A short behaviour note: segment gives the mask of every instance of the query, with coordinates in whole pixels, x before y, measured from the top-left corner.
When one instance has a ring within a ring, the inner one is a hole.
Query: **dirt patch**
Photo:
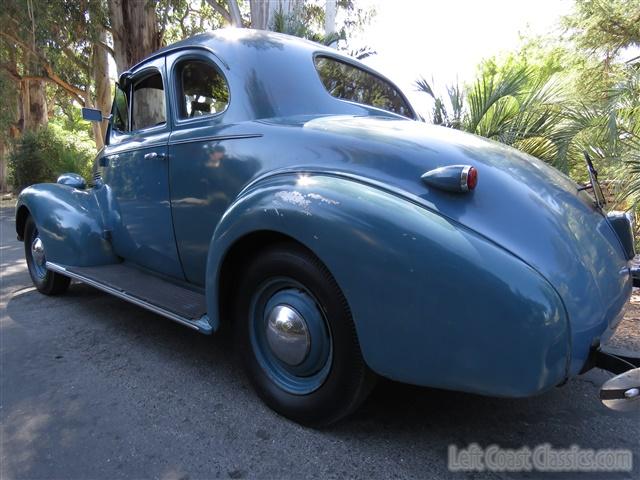
[[[640,289],[634,287],[633,292],[630,300],[623,320],[617,329],[615,334],[606,345],[614,349],[632,353],[636,356],[640,353]]]
[[[15,207],[15,205],[17,201],[17,196],[7,195],[4,194],[0,195],[0,207]]]

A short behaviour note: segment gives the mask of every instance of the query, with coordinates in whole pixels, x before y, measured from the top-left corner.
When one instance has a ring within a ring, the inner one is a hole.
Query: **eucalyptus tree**
[[[101,81],[106,76],[108,68],[104,26],[107,20],[101,1],[74,2],[69,0],[50,2],[42,0],[6,0],[0,13],[0,50],[2,57],[0,64],[0,94],[5,99],[2,103],[0,142],[0,188],[6,188],[6,160],[11,142],[26,132],[44,127],[59,104],[70,100],[77,104],[91,106],[97,104],[102,108],[108,108],[110,94],[108,82]],[[92,127],[96,143],[101,144],[104,132],[99,124]]]
[[[0,34],[5,52],[2,62],[3,72],[15,83],[14,91],[21,101],[16,112],[17,116],[16,125],[19,130],[36,128],[47,123],[47,101],[45,87],[47,79],[43,70],[41,62],[46,39],[46,34],[43,27],[44,19],[38,3],[34,4],[33,0],[15,1],[6,1],[0,16]]]
[[[362,31],[371,21],[375,14],[375,9],[360,6],[353,0],[327,0],[323,6],[317,1],[296,0],[288,3],[286,8],[276,8],[272,13],[272,19],[268,29],[275,31],[304,38],[345,51],[349,55],[360,60],[377,53],[367,46],[354,47],[352,40],[355,34]],[[338,11],[343,13],[340,24],[336,24],[336,15]]]

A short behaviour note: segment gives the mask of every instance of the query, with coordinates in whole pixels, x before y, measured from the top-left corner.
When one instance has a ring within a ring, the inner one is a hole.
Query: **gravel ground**
[[[617,351],[622,353],[633,354],[632,352],[636,352],[635,357],[640,350],[640,289],[635,289],[628,305],[624,320],[617,329],[614,335],[608,343],[611,351]]]
[[[11,203],[2,203],[0,226],[0,420],[0,479],[112,479],[127,478],[190,479],[203,478],[509,478],[514,475],[493,472],[455,473],[447,469],[447,449],[450,444],[463,448],[474,442],[483,447],[495,444],[508,448],[531,447],[547,443],[557,448],[579,447],[595,449],[611,448],[632,450],[634,463],[632,472],[586,474],[590,478],[640,478],[640,423],[637,415],[615,413],[602,407],[597,397],[599,386],[611,376],[598,369],[537,397],[518,400],[499,399],[413,387],[382,381],[356,415],[328,430],[310,430],[283,419],[266,408],[252,392],[232,354],[229,336],[204,336],[81,284],[73,284],[66,296],[46,297],[33,290],[23,259],[22,245],[16,241]],[[639,353],[640,296],[636,295],[612,345]],[[584,473],[551,474],[553,478],[585,478]],[[532,471],[521,478],[539,478],[543,474]]]

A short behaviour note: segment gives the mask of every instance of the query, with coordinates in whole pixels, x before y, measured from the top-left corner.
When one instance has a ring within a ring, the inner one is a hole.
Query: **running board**
[[[80,267],[66,266],[46,261],[47,269],[87,284],[98,289],[205,334],[211,334],[213,330],[206,312],[206,303],[204,295],[174,284],[130,266],[123,264],[108,265],[95,267]]]

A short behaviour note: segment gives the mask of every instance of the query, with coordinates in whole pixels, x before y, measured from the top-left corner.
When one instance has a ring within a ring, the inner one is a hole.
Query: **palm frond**
[[[349,50],[348,55],[359,60],[362,60],[370,56],[378,54],[377,53],[377,51],[367,46],[364,46],[354,50]]]
[[[432,97],[435,101],[436,97],[431,86],[427,80],[423,77],[421,77],[415,81],[415,86],[418,91],[425,93]]]
[[[476,81],[468,95],[469,113],[465,128],[467,130],[476,133],[478,127],[491,108],[502,99],[510,97],[517,97],[525,86],[531,73],[527,68],[518,68],[516,69],[507,71],[504,75],[499,75],[488,72],[483,72],[480,78]],[[503,106],[498,108],[504,109],[507,108],[509,102],[503,102]]]

